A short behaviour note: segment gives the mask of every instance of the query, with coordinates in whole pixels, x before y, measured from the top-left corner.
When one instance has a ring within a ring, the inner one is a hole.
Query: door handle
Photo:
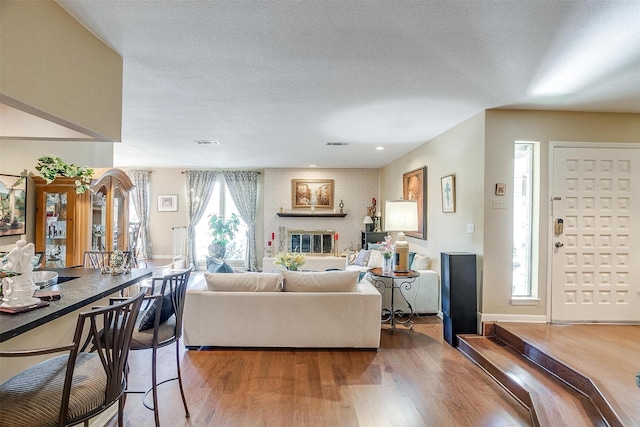
[[[560,248],[564,246],[563,243],[559,242],[556,242],[554,246],[556,247],[554,248]]]

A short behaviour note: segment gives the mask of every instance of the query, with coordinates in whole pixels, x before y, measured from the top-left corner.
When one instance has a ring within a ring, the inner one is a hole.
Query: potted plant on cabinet
[[[227,220],[224,216],[214,214],[209,216],[209,229],[212,239],[208,248],[210,256],[219,259],[224,259],[226,251],[226,247],[230,240],[234,239],[235,235],[239,228],[240,218],[233,212]]]

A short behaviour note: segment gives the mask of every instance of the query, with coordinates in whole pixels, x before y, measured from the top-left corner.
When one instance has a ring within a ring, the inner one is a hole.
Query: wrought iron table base
[[[390,308],[383,308],[381,312],[381,323],[390,323],[390,330],[393,334],[396,324],[408,325],[410,330],[414,330],[414,323],[412,319],[415,313],[412,306],[403,293],[403,289],[410,290],[417,277],[419,277],[419,273],[412,271],[405,273],[382,273],[380,269],[371,269],[369,272],[374,286],[380,290],[383,296],[389,288],[391,291],[391,304]],[[405,314],[404,310],[395,308],[395,289],[399,290],[400,294],[409,308],[409,312]],[[383,279],[386,278],[390,280],[389,284]],[[408,318],[403,320],[406,314]]]

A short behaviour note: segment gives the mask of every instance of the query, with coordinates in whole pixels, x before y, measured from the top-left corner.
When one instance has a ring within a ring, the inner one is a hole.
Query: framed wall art
[[[313,207],[319,209],[334,209],[334,180],[330,179],[291,179],[292,205],[292,209],[299,209],[304,208],[308,209]]]
[[[405,232],[405,235],[421,239],[426,240],[426,236],[427,226],[426,222],[427,204],[427,188],[426,184],[427,168],[425,166],[403,174],[403,200],[413,200],[417,201],[418,209],[418,225],[419,227],[417,232]]]
[[[174,212],[178,211],[178,195],[158,195],[158,204],[157,208],[158,212]]]
[[[453,175],[448,175],[441,178],[441,186],[442,208],[442,213],[451,213],[455,212],[456,208],[455,181],[455,175],[451,174]]]
[[[21,176],[7,175],[0,174],[0,237],[26,234],[26,178]]]

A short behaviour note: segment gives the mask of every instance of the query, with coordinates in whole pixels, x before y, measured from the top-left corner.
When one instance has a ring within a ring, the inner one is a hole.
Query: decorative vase
[[[224,259],[226,252],[226,245],[223,245],[219,243],[212,243],[208,246],[209,254],[212,258],[223,259]]]
[[[393,261],[393,257],[389,256],[390,257],[383,257],[382,272],[386,274],[391,272],[392,271]]]

